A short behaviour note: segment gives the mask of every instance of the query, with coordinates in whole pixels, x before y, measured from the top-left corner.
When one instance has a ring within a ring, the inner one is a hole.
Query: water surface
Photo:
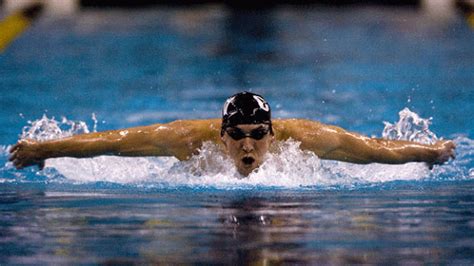
[[[221,263],[238,264],[274,262],[316,264],[394,263],[472,264],[474,241],[473,197],[474,193],[473,134],[470,118],[474,116],[474,33],[461,16],[441,19],[420,9],[352,8],[305,8],[283,7],[258,13],[233,11],[220,6],[185,8],[161,8],[146,10],[84,10],[68,18],[44,17],[0,56],[0,164],[0,264],[41,263]],[[189,162],[181,163],[172,158],[135,158],[101,157],[90,159],[61,158],[47,161],[47,168],[40,172],[33,168],[17,171],[7,163],[7,148],[16,142],[24,127],[46,114],[51,122],[67,117],[62,128],[67,132],[73,120],[89,124],[88,130],[104,130],[171,121],[175,119],[219,117],[222,103],[228,96],[242,90],[251,90],[265,96],[272,106],[274,117],[301,117],[333,124],[368,135],[381,136],[385,122],[398,122],[398,112],[407,107],[423,118],[433,118],[430,128],[438,137],[454,139],[458,146],[456,160],[430,170],[425,165],[415,163],[397,166],[372,164],[364,166],[320,160],[313,154],[302,152],[294,142],[281,143],[260,170],[246,179],[238,179],[225,156],[209,145]],[[205,163],[206,169],[195,168]]]

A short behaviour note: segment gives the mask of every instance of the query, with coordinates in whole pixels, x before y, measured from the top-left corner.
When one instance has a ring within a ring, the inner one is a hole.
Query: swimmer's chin
[[[237,169],[239,173],[242,177],[243,178],[245,178],[249,176],[250,174],[251,173],[252,173],[255,168],[249,170],[247,169],[237,168],[239,169]]]
[[[243,157],[239,163],[238,162],[237,168],[238,172],[244,177],[246,177],[254,171],[259,165],[253,157]]]

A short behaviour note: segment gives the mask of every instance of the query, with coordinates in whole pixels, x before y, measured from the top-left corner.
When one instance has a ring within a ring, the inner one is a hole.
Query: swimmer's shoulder
[[[173,129],[178,130],[184,133],[192,138],[196,140],[200,140],[204,141],[208,140],[213,141],[218,141],[220,137],[220,131],[222,120],[216,118],[214,119],[204,119],[176,120],[167,124]]]
[[[289,138],[299,139],[299,135],[307,133],[307,131],[316,132],[329,126],[317,121],[307,119],[293,118],[291,119],[276,119],[272,120],[273,127],[276,139],[279,140],[285,140]]]
[[[222,123],[221,119],[214,118],[212,119],[198,119],[180,120],[176,120],[169,123],[171,125],[185,127],[192,127],[199,128],[204,129],[202,128],[219,129],[220,131],[221,123]]]

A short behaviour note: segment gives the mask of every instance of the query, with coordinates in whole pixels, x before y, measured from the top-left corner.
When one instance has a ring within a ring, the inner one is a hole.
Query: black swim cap
[[[271,111],[269,105],[262,96],[249,92],[242,92],[237,94],[236,94],[227,99],[223,107],[222,114],[222,120],[221,135],[223,135],[226,128],[242,124],[267,124],[270,126],[270,130],[272,133],[271,122]]]

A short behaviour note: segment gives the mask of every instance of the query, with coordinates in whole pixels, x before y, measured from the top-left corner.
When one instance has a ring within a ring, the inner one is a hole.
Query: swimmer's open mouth
[[[244,157],[243,159],[242,157],[242,162],[247,165],[252,165],[254,163],[255,159],[251,157]]]

